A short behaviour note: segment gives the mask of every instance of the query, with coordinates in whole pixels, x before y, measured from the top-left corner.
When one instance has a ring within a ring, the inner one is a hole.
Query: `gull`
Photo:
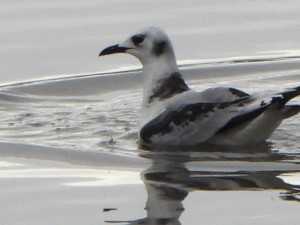
[[[232,87],[216,87],[197,92],[191,89],[184,80],[178,68],[172,44],[168,36],[162,29],[155,27],[150,27],[141,30],[132,35],[122,43],[108,47],[102,50],[99,56],[117,53],[126,53],[134,56],[140,61],[143,67],[143,97],[139,133],[139,137],[143,145],[153,146],[157,145],[170,146],[194,146],[205,143],[219,145],[250,145],[265,142],[284,119],[291,117],[300,112],[300,105],[286,105],[289,100],[300,95],[300,86],[277,93],[264,92],[252,95]]]

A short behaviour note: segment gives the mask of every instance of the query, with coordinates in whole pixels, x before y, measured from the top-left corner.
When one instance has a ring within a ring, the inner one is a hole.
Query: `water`
[[[0,95],[2,101],[1,112],[5,116],[0,119],[1,140],[9,142],[9,141],[75,148],[84,151],[108,151],[112,149],[127,152],[136,151],[137,129],[139,118],[142,92],[141,83],[142,75],[140,70],[106,74],[85,75],[74,77],[39,81],[3,86]],[[299,85],[299,59],[286,57],[282,58],[249,59],[231,60],[206,63],[183,65],[181,69],[190,86],[198,91],[215,86],[232,86],[251,93],[267,90],[278,92],[287,88]],[[294,150],[299,150],[298,116],[284,122],[270,140],[274,143],[274,148],[280,148],[280,151],[288,151],[290,143],[296,142]]]
[[[139,149],[137,142],[137,125],[139,120],[142,90],[140,64],[135,58],[125,55],[115,55],[98,59],[98,54],[103,48],[122,41],[129,35],[139,29],[150,26],[159,26],[166,30],[173,43],[182,74],[192,88],[199,90],[217,86],[232,86],[251,93],[267,90],[281,91],[286,88],[300,85],[299,35],[300,31],[300,5],[298,0],[285,1],[281,0],[267,1],[213,0],[189,1],[183,2],[179,0],[147,1],[116,0],[112,1],[70,0],[36,1],[32,0],[14,1],[1,0],[0,71],[0,113],[0,189],[0,217],[1,224],[36,224],[40,225],[61,224],[170,224],[174,225],[217,224],[299,224],[300,146],[299,115],[284,121],[265,145],[236,148],[205,146],[188,149]],[[299,104],[299,97],[292,102]]]
[[[137,138],[137,128],[140,112],[142,90],[140,69],[110,73],[83,75],[74,77],[18,83],[12,85],[2,86],[0,96],[1,100],[0,139],[2,143],[17,143],[30,146],[20,151],[2,151],[2,156],[24,155],[22,157],[49,159],[69,162],[80,165],[92,165],[96,167],[119,168],[126,171],[116,173],[114,181],[113,171],[108,181],[111,193],[120,184],[134,188],[137,192],[132,196],[126,196],[131,191],[126,191],[115,200],[112,196],[99,195],[106,199],[103,204],[103,223],[132,224],[204,224],[280,224],[284,223],[297,224],[299,220],[300,182],[300,150],[299,115],[284,121],[265,145],[232,148],[228,147],[202,146],[196,148],[160,149],[152,150],[138,149]],[[286,88],[300,85],[300,59],[293,56],[281,57],[225,59],[220,61],[200,62],[182,65],[181,70],[189,85],[198,91],[213,86],[233,86],[250,93],[266,90],[280,91]],[[102,180],[103,176],[100,169],[99,174],[95,181],[69,182],[69,186],[82,187],[106,187]],[[34,149],[36,145],[55,147],[56,158],[53,152],[45,151],[41,148]],[[126,175],[127,166],[138,168]]]
[[[112,56],[99,59],[98,54],[103,48],[122,41],[134,32],[142,28],[152,26],[158,26],[164,29],[170,36],[176,51],[177,61],[182,61],[198,59],[216,59],[234,57],[263,56],[280,56],[290,53],[299,55],[300,17],[300,5],[298,0],[285,1],[281,0],[270,1],[266,0],[256,1],[225,0],[221,2],[217,0],[188,1],[183,4],[181,0],[159,0],[134,2],[130,0],[99,1],[87,0],[54,0],[50,2],[30,0],[16,1],[0,0],[1,25],[0,38],[1,83],[38,79],[53,76],[111,70],[134,65],[139,67],[139,62],[132,57],[125,56]]]

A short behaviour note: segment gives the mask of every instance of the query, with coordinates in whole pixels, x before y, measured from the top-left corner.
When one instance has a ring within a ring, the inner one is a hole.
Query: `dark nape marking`
[[[219,129],[215,134],[215,135],[223,133],[244,123],[248,122],[252,120],[262,114],[269,106],[270,105],[266,105],[262,107],[247,113],[237,116],[233,118],[228,122],[227,121],[226,125]]]
[[[138,45],[144,41],[145,37],[145,35],[141,34],[137,34],[139,35],[135,35],[131,37],[131,39],[135,46],[136,45],[137,46]]]
[[[173,96],[173,95],[181,93],[186,91],[190,89],[189,88],[178,72],[174,72],[176,73],[173,73],[167,78],[162,79],[157,82],[157,88],[156,86],[153,90],[153,94],[149,97],[148,103],[151,103],[153,100],[157,98],[159,100],[168,98]]]
[[[229,88],[229,90],[232,94],[233,95],[234,95],[241,98],[250,96],[250,95],[244,92],[234,88]]]
[[[164,52],[167,45],[167,41],[161,41],[159,42],[154,42],[154,47],[153,45],[152,53],[158,57]]]
[[[194,121],[198,118],[203,117],[208,117],[208,112],[214,112],[215,108],[219,104],[209,103],[197,103],[193,104],[187,105],[178,111],[166,111],[161,114],[149,122],[142,128],[140,132],[140,136],[143,141],[147,143],[151,142],[150,140],[152,136],[159,133],[163,135],[172,131],[173,129],[172,123],[173,124],[184,127],[187,126],[190,122]]]

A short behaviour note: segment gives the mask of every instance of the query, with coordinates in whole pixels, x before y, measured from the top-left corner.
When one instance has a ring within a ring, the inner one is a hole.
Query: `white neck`
[[[153,91],[157,86],[159,81],[165,78],[168,78],[171,74],[179,71],[178,68],[175,57],[173,53],[172,54],[168,53],[170,54],[162,55],[161,57],[157,58],[155,56],[146,62],[143,62],[143,108],[149,106],[149,99],[152,94],[153,96]]]

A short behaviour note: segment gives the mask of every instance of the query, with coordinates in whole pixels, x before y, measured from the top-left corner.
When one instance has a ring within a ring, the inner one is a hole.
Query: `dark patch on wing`
[[[155,99],[157,98],[159,100],[168,98],[173,96],[173,95],[181,93],[186,91],[190,89],[189,88],[178,72],[176,72],[172,74],[167,78],[162,79],[157,82],[157,88],[156,86],[153,90],[153,94],[149,97],[148,103],[150,103]]]
[[[247,97],[240,98],[230,102],[226,102],[216,103],[217,108],[220,109],[224,109],[230,106],[235,105],[241,107],[245,105],[245,103],[248,103],[254,99],[248,98],[251,96],[247,96]]]
[[[185,127],[191,122],[201,117],[209,117],[208,112],[213,112],[217,109],[223,109],[233,105],[242,106],[250,101],[254,100],[247,94],[242,94],[241,92],[241,98],[240,98],[232,102],[216,103],[198,103],[187,105],[177,111],[167,111],[161,114],[157,117],[148,123],[142,128],[140,132],[140,136],[145,143],[150,143],[152,136],[156,134],[161,134],[163,135],[172,131],[173,130],[172,123],[179,126]],[[238,126],[250,121],[256,118],[266,111],[271,105],[278,105],[280,110],[290,99],[300,95],[300,87],[298,87],[279,94],[283,96],[275,96],[268,104],[264,101],[260,102],[260,107],[256,109],[246,113],[237,116],[228,121],[223,127],[218,130],[215,134],[216,135],[223,133]],[[287,112],[286,118],[287,117],[297,114],[300,110],[299,104],[294,106],[290,107],[291,111]]]
[[[166,41],[162,40],[164,41],[154,42],[153,50],[152,48],[152,53],[158,57],[165,51],[167,45],[167,41]]]
[[[261,107],[266,105],[267,103],[265,101],[261,101],[260,107],[261,105]]]
[[[180,126],[185,127],[191,122],[195,121],[198,117],[208,117],[208,112],[214,112],[216,107],[217,107],[221,104],[207,103],[196,103],[194,104],[187,105],[178,111],[166,111],[161,114],[149,122],[141,129],[140,134],[141,139],[147,143],[149,143],[152,136],[159,133],[163,135],[172,131],[173,129],[172,123],[176,125],[176,126]]]
[[[219,134],[223,133],[244,123],[250,121],[255,118],[262,114],[269,106],[270,105],[266,105],[250,112],[237,116],[233,118],[228,122],[227,121],[226,125],[221,128],[215,133],[216,135]]]
[[[229,88],[229,90],[232,94],[233,95],[234,95],[240,98],[247,97],[251,96],[250,95],[244,92],[234,88]]]
[[[150,140],[153,135],[158,134],[165,135],[173,130],[172,124],[179,126],[183,128],[189,125],[189,123],[194,121],[200,118],[200,117],[204,118],[209,116],[209,112],[213,112],[217,109],[223,109],[229,107],[233,105],[239,106],[253,100],[248,97],[244,97],[231,102],[215,103],[196,103],[183,106],[182,108],[175,111],[166,111],[162,113],[158,116],[149,122],[141,129],[140,134],[141,139],[146,143],[150,143]],[[223,128],[226,129],[228,128]]]
[[[299,95],[300,95],[300,87],[296,87],[296,88],[280,93],[278,94],[282,95],[282,97],[278,96],[273,97],[270,103],[268,105],[265,101],[261,101],[260,106],[261,107],[250,112],[237,116],[233,118],[223,127],[216,132],[216,134],[224,133],[225,132],[242,124],[246,122],[248,122],[254,119],[263,113],[270,105],[274,105],[277,104],[279,109],[280,109],[291,99]],[[293,110],[295,111],[290,111],[293,113],[297,113],[297,110]],[[287,115],[288,117],[288,112]]]

